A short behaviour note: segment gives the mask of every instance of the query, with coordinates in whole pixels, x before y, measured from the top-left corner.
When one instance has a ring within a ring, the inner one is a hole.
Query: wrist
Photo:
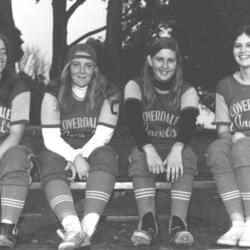
[[[155,150],[154,146],[151,144],[145,144],[142,148],[145,153],[148,153],[150,151]]]
[[[222,132],[218,134],[218,135],[220,139],[224,139],[231,142],[232,140],[232,134],[229,132]]]
[[[182,152],[182,151],[184,147],[184,143],[180,142],[175,142],[172,147],[171,150],[173,150],[173,149],[178,151]]]
[[[86,160],[86,156],[85,158],[81,153],[78,153],[75,157],[73,162],[77,159],[79,158],[84,159]]]

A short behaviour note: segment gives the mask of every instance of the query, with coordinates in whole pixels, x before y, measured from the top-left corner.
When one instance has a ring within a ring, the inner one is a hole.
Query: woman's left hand
[[[183,145],[174,144],[170,152],[167,156],[163,163],[165,167],[166,171],[166,177],[167,181],[173,183],[178,182],[181,177],[182,179],[183,173],[182,154]]]
[[[85,158],[80,154],[76,156],[74,160],[74,164],[76,169],[77,174],[80,180],[84,180],[88,178],[88,174],[90,166],[89,165],[89,164]]]

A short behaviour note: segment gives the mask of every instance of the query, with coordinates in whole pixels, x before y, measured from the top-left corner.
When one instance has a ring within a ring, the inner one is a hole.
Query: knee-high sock
[[[59,219],[61,222],[65,216],[72,215],[77,216],[75,209],[73,200],[71,192],[68,184],[65,182],[61,180],[51,180],[46,184],[45,189],[45,193],[48,201],[51,208]]]
[[[115,176],[109,173],[102,171],[93,171],[95,172],[90,172],[87,183],[85,198],[84,210],[84,214],[83,218],[81,222],[83,230],[91,237],[95,231],[97,225],[100,217],[108,202],[113,191],[115,183]]]
[[[24,186],[6,185],[2,185],[1,192],[1,222],[13,224],[17,224],[19,218],[25,203],[26,198],[28,190],[28,186]]]
[[[84,216],[88,214],[89,213],[96,213],[100,215],[101,215],[113,191],[113,190],[115,183],[115,176],[109,173],[102,171],[95,171],[90,173],[88,178],[86,190],[84,209]]]
[[[243,203],[243,204],[245,215],[249,221],[250,219],[250,180],[250,166],[246,166],[244,167],[239,167],[235,169],[236,176],[237,178],[238,184],[240,191]]]
[[[232,221],[233,219],[234,221],[234,214],[238,214],[241,218],[244,218],[244,216],[241,197],[240,196],[240,192],[236,177],[234,172],[232,171],[233,172],[221,173],[214,173],[214,178],[216,182],[217,188],[224,203],[226,209]]]
[[[137,177],[133,177],[133,185],[135,197],[139,215],[140,221],[142,220],[143,215],[147,213],[148,212],[152,212],[154,216],[155,214],[155,202],[156,190],[155,179],[150,177],[139,177],[135,176]]]
[[[176,216],[180,217],[183,221],[186,221],[187,213],[193,185],[193,175],[188,174],[184,174],[183,178],[181,178],[178,182],[173,184],[171,190],[171,216],[175,215]]]

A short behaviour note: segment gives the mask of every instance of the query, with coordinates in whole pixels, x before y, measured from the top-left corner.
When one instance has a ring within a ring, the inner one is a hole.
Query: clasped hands
[[[73,161],[74,162],[68,161],[68,162],[65,168],[65,171],[70,171],[71,173],[69,177],[68,176],[69,181],[74,181],[75,177],[76,179],[76,174],[80,180],[86,180],[88,177],[89,168],[90,168],[88,161],[80,154],[78,154]]]

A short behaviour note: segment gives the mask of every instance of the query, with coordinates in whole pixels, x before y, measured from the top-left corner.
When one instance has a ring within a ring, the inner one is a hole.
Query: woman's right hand
[[[88,178],[88,174],[90,166],[89,165],[88,161],[80,154],[78,154],[75,158],[73,162],[76,170],[76,172],[80,180],[84,180]]]
[[[165,169],[164,170],[163,162],[159,155],[152,144],[147,144],[143,146],[143,149],[146,155],[147,165],[148,163],[148,168],[151,173],[156,174],[164,173]]]
[[[233,136],[232,137],[232,142],[234,143],[241,139],[246,137],[246,135],[244,133],[240,132],[235,132]]]
[[[68,180],[71,182],[73,182],[76,176],[76,170],[73,162],[69,161],[68,160],[67,166],[66,164],[65,170],[67,173]]]

